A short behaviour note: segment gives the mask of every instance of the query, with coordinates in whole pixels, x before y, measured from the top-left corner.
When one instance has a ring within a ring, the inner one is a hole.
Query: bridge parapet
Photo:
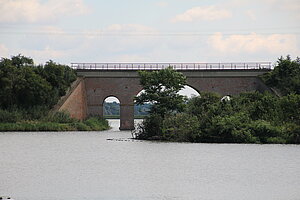
[[[112,70],[158,70],[166,68],[172,66],[176,70],[236,70],[248,70],[250,69],[255,70],[259,70],[264,69],[271,70],[271,62],[241,62],[239,63],[71,63],[71,68],[78,70]]]

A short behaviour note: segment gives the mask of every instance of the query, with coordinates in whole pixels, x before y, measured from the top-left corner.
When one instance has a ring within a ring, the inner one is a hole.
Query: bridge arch
[[[109,117],[107,118],[114,116],[112,117],[119,116],[120,116],[120,104],[121,104],[119,99],[115,96],[109,96],[105,98],[102,104],[103,104],[103,113],[104,117]]]
[[[103,101],[109,96],[116,96],[120,102],[120,129],[129,130],[134,128],[134,96],[138,94],[142,89],[138,72],[138,70],[158,70],[161,64],[155,64],[155,68],[150,64],[145,63],[142,65],[130,64],[126,64],[120,63],[118,69],[112,68],[110,64],[101,65],[93,64],[94,68],[88,68],[83,64],[79,64],[74,66],[77,70],[77,75],[79,76],[78,83],[74,87],[71,94],[65,98],[65,100],[58,110],[66,110],[70,112],[71,116],[79,119],[83,119],[87,116],[95,115],[99,116],[103,116]],[[201,96],[201,92],[215,92],[221,95],[235,95],[242,92],[253,91],[271,91],[262,81],[258,76],[269,71],[270,64],[266,65],[262,63],[247,63],[211,64],[203,64],[190,64],[189,65],[181,64],[176,65],[179,71],[183,73],[187,78],[187,85],[196,90]]]

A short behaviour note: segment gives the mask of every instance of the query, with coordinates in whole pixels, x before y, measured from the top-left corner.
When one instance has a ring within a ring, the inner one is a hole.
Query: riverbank
[[[81,122],[81,121],[61,122],[56,122],[34,121],[23,121],[12,123],[0,123],[0,132],[24,131],[78,131],[99,131],[108,130],[110,127],[107,120],[99,118],[93,117]]]

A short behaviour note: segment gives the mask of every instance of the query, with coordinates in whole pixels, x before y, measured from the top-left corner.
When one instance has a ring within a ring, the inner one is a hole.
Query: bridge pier
[[[98,104],[96,105],[88,105],[88,109],[87,113],[88,112],[87,116],[96,116],[103,117],[103,104]]]
[[[121,104],[120,107],[120,130],[133,130],[134,128],[134,105],[132,104]]]

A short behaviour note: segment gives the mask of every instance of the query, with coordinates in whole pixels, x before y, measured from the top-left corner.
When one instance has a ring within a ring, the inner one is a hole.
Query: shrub
[[[142,123],[138,125],[138,127],[133,133],[135,138],[138,139],[157,139],[161,140],[163,139],[162,134],[162,125],[163,119],[161,115],[157,114],[152,114],[146,117],[145,118]]]
[[[79,121],[75,119],[70,117],[70,114],[65,111],[59,111],[57,112],[50,112],[46,117],[42,119],[42,121],[47,122],[64,123],[73,123]]]
[[[289,143],[296,144],[300,144],[300,125],[295,124],[291,123],[286,123],[284,127],[285,127],[285,135],[287,139],[288,144]]]
[[[222,116],[218,116],[213,119],[212,122],[211,126],[207,129],[208,135],[207,133],[208,137],[206,140],[213,142],[238,143],[254,143],[258,142],[256,137],[252,135],[247,126],[251,121],[251,120],[247,114],[240,112],[242,113],[237,113],[232,115]]]
[[[14,123],[20,121],[22,118],[22,113],[18,111],[12,111],[4,110],[0,109],[0,122],[3,123]]]
[[[261,143],[268,143],[268,138],[271,138],[280,137],[284,134],[282,134],[282,130],[278,127],[272,125],[270,122],[262,120],[256,120],[251,123],[249,128],[251,129],[251,134],[257,137],[258,137]],[[272,141],[272,140],[273,139],[269,140]]]
[[[108,121],[102,118],[96,117],[92,117],[83,122],[86,125],[92,130],[95,131],[105,130],[109,128],[109,126]]]
[[[199,122],[196,116],[194,116],[184,113],[178,113],[178,114],[167,116],[164,120],[162,130],[164,139],[171,140],[185,142],[195,142],[197,138],[197,134],[199,127]]]
[[[72,126],[76,128],[76,130],[81,131],[91,131],[92,130],[89,126],[82,122],[75,122],[77,123],[73,123]]]

